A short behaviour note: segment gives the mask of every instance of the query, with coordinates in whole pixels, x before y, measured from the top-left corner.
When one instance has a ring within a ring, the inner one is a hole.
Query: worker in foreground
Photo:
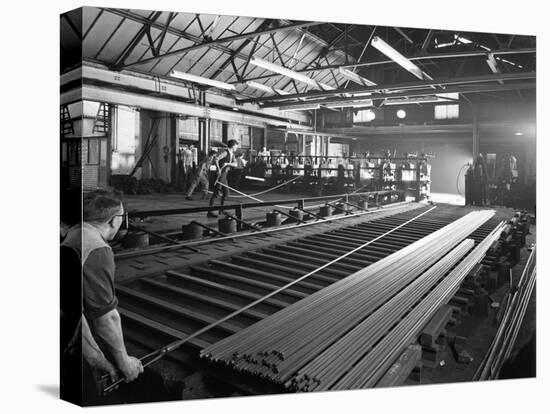
[[[115,269],[114,254],[108,242],[114,239],[122,225],[127,219],[121,197],[118,193],[102,190],[97,190],[84,194],[82,207],[83,221],[70,229],[61,245],[62,283],[61,289],[67,289],[65,296],[73,297],[72,303],[62,301],[62,336],[72,328],[73,334],[71,339],[65,341],[62,358],[73,361],[72,365],[68,362],[64,367],[75,375],[67,375],[66,387],[83,389],[82,402],[87,405],[93,404],[97,397],[92,390],[101,388],[98,379],[107,374],[113,382],[120,376],[126,377],[126,382],[134,381],[143,371],[143,366],[139,359],[128,355],[124,341],[120,315],[117,309],[118,301],[115,294],[114,279]],[[81,274],[82,290],[79,298]],[[81,363],[80,348],[84,362]],[[77,289],[68,289],[77,286]]]
[[[228,174],[231,168],[237,167],[237,164],[235,160],[235,152],[239,147],[238,141],[232,139],[227,142],[227,147],[219,151],[213,158],[212,163],[216,168],[218,176],[217,180],[214,186],[212,197],[210,198],[209,205],[213,206],[216,198],[221,194],[220,206],[223,206],[226,198],[229,194],[228,183]],[[216,213],[210,210],[207,214],[208,217],[217,217]]]

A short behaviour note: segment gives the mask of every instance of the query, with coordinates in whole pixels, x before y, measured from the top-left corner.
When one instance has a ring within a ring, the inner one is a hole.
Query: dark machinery
[[[481,153],[467,171],[465,177],[465,198],[466,205],[471,205],[482,206],[487,204],[492,205],[510,206],[514,205],[517,191],[519,174],[517,161],[516,157],[512,155],[502,158],[497,166],[496,163],[496,154],[487,154],[487,160]]]

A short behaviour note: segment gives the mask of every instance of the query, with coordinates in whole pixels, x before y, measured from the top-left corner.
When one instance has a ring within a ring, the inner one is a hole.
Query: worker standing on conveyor
[[[73,337],[65,348],[64,357],[80,361],[79,346],[70,346],[80,342],[86,363],[81,366],[79,362],[73,367],[66,365],[71,372],[65,377],[66,385],[73,388],[84,382],[84,389],[90,389],[90,383],[98,383],[97,375],[108,374],[113,382],[117,377],[115,366],[129,382],[137,378],[144,370],[140,360],[127,354],[124,341],[120,316],[117,309],[118,300],[115,294],[114,281],[115,265],[113,251],[107,242],[114,239],[127,217],[122,204],[122,198],[118,193],[102,190],[96,190],[84,195],[82,207],[83,222],[71,227],[61,246],[62,289],[68,289],[76,283],[79,289],[63,295],[67,298],[73,296],[79,301],[76,305],[74,300],[70,303],[62,303],[62,333],[69,332],[68,327],[72,324]],[[94,336],[103,344],[103,350],[95,343]],[[83,399],[92,398],[88,393]],[[82,283],[80,297],[80,279]],[[72,322],[68,325],[63,320]]]
[[[192,195],[195,188],[201,183],[201,189],[203,193],[203,200],[206,199],[209,187],[209,173],[213,158],[216,153],[216,150],[211,150],[208,155],[201,162],[198,166],[196,172],[192,181],[186,193],[186,200],[193,200]]]
[[[228,185],[228,178],[227,178],[230,168],[237,166],[234,153],[238,149],[239,145],[238,141],[232,139],[228,141],[227,145],[228,147],[219,151],[213,158],[212,163],[216,168],[218,176],[209,205],[212,206],[219,193],[221,194],[220,206],[223,206],[225,199],[229,194]],[[210,210],[207,214],[208,217],[217,217],[217,214]]]

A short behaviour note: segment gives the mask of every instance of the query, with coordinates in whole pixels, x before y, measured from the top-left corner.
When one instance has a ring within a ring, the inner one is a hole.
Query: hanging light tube
[[[368,87],[369,86],[374,86],[377,84],[345,68],[341,67],[338,70],[340,74],[349,80],[350,80],[360,85]]]
[[[236,89],[234,85],[195,75],[189,74],[190,73],[181,72],[173,70],[170,74],[170,76],[176,78],[195,83],[197,83],[214,87],[226,90],[230,90],[232,91]]]
[[[486,62],[494,74],[500,74],[501,72],[499,68],[496,60],[493,53],[488,53]],[[502,84],[504,83],[503,81],[499,79],[497,83]]]
[[[371,100],[358,100],[354,101],[331,102],[322,105],[328,108],[350,107],[358,108],[363,107],[372,107],[373,105],[373,101]]]
[[[303,83],[305,83],[315,88],[323,90],[334,90],[335,88],[331,86],[321,83],[311,78],[284,67],[267,61],[256,57],[253,57],[249,63],[262,68],[288,77]]]
[[[422,80],[432,80],[434,79],[424,72],[417,66],[407,58],[401,54],[378,36],[374,36],[370,44],[395,62],[414,75],[418,78]]]
[[[296,105],[282,106],[278,107],[279,111],[294,110],[315,110],[320,108],[320,104],[304,104],[302,105]]]

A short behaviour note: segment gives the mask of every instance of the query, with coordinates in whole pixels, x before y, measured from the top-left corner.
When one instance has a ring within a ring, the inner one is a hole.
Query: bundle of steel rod
[[[315,390],[332,389],[352,389],[373,387],[393,362],[410,343],[417,338],[423,328],[439,308],[450,300],[457,292],[464,279],[476,264],[480,262],[491,245],[501,234],[503,223],[496,228],[450,272],[444,278],[435,288],[397,324],[392,329],[389,333],[342,377],[328,388],[321,384]],[[349,333],[360,338],[361,331]]]
[[[300,370],[296,374],[286,385],[288,389],[311,390],[318,386],[327,389],[342,376],[388,332],[393,325],[401,320],[410,310],[464,255],[474,247],[474,240],[466,239],[458,246],[408,286],[387,302],[355,328]]]
[[[517,290],[514,291],[509,301],[492,343],[474,376],[473,380],[486,380],[498,378],[501,369],[504,362],[509,358],[527,309],[536,280],[536,248],[533,248],[522,273],[517,285]]]
[[[201,352],[201,356],[213,361],[224,363],[238,370],[262,376],[272,381],[283,384],[296,374],[298,370],[342,337],[419,276],[470,234],[494,215],[494,211],[478,211],[469,214],[422,239],[375,263],[299,301],[247,328],[206,348]]]

